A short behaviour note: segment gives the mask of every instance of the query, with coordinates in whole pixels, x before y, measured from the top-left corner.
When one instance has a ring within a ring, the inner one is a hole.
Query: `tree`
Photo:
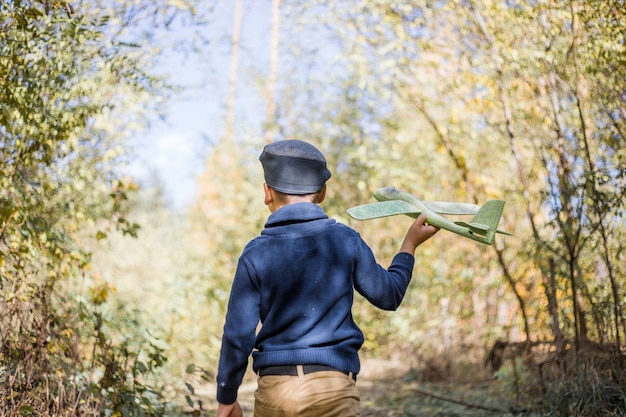
[[[107,287],[86,279],[87,297],[71,287],[75,278],[89,277],[90,253],[85,241],[78,240],[81,231],[89,227],[96,229],[90,240],[105,238],[109,227],[117,228],[125,234],[135,235],[139,227],[124,216],[124,201],[136,185],[117,170],[126,157],[123,140],[134,130],[146,124],[150,113],[158,113],[160,100],[168,91],[162,78],[150,75],[148,63],[155,55],[147,43],[142,49],[132,42],[141,35],[131,33],[149,18],[162,29],[179,14],[173,2],[146,5],[140,2],[89,2],[76,9],[71,2],[35,2],[14,0],[0,5],[0,76],[3,86],[0,96],[0,289],[0,404],[2,414],[64,415],[83,407],[85,412],[120,409],[131,406],[146,410],[160,407],[149,399],[152,392],[140,382],[141,376],[163,363],[158,347],[145,349],[151,359],[148,366],[139,367],[143,359],[125,343],[116,341],[114,335],[107,333],[99,307],[110,295]],[[135,404],[135,395],[146,401]],[[104,374],[96,379],[98,367]]]

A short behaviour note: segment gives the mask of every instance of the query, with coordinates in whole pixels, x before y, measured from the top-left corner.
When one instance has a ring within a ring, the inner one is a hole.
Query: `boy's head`
[[[259,159],[263,167],[266,184],[273,189],[285,194],[296,195],[304,195],[320,192],[331,175],[327,167],[325,158],[319,150],[309,143],[298,140],[283,140],[266,145]]]

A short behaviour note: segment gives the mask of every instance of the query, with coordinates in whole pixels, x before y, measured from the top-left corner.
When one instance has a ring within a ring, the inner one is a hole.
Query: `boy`
[[[365,339],[351,316],[354,289],[380,309],[395,310],[400,305],[412,275],[415,248],[439,231],[436,227],[424,224],[424,216],[418,217],[409,229],[398,253],[387,270],[378,265],[371,250],[356,231],[329,218],[318,205],[325,199],[327,181],[331,176],[322,153],[312,145],[298,140],[283,140],[265,146],[260,158],[264,171],[265,202],[271,213],[261,234],[246,245],[239,259],[232,287],[222,342],[217,380],[218,417],[239,417],[243,413],[237,399],[237,392],[247,367],[249,354],[253,356],[253,369],[258,375],[258,388],[255,394],[254,417],[301,416],[359,416],[359,398],[355,383],[360,367],[358,351]],[[255,333],[260,320],[262,327]]]

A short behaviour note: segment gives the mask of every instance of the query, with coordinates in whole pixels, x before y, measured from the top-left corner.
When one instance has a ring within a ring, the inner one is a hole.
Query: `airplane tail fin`
[[[500,232],[497,229],[503,210],[505,202],[501,200],[490,200],[483,204],[478,212],[469,223],[469,227],[473,232],[484,236],[488,243],[493,243],[496,232]]]

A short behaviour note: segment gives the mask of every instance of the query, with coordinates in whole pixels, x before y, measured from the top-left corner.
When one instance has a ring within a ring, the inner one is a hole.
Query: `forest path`
[[[512,404],[501,398],[495,392],[502,389],[497,381],[481,381],[470,383],[428,383],[418,382],[414,371],[399,361],[364,359],[357,383],[361,396],[361,417],[509,417],[517,416],[530,417],[538,417],[539,414],[519,410]],[[244,417],[252,417],[256,380],[248,380],[240,387],[239,400],[244,412]],[[209,405],[209,411],[214,411],[215,402]]]

